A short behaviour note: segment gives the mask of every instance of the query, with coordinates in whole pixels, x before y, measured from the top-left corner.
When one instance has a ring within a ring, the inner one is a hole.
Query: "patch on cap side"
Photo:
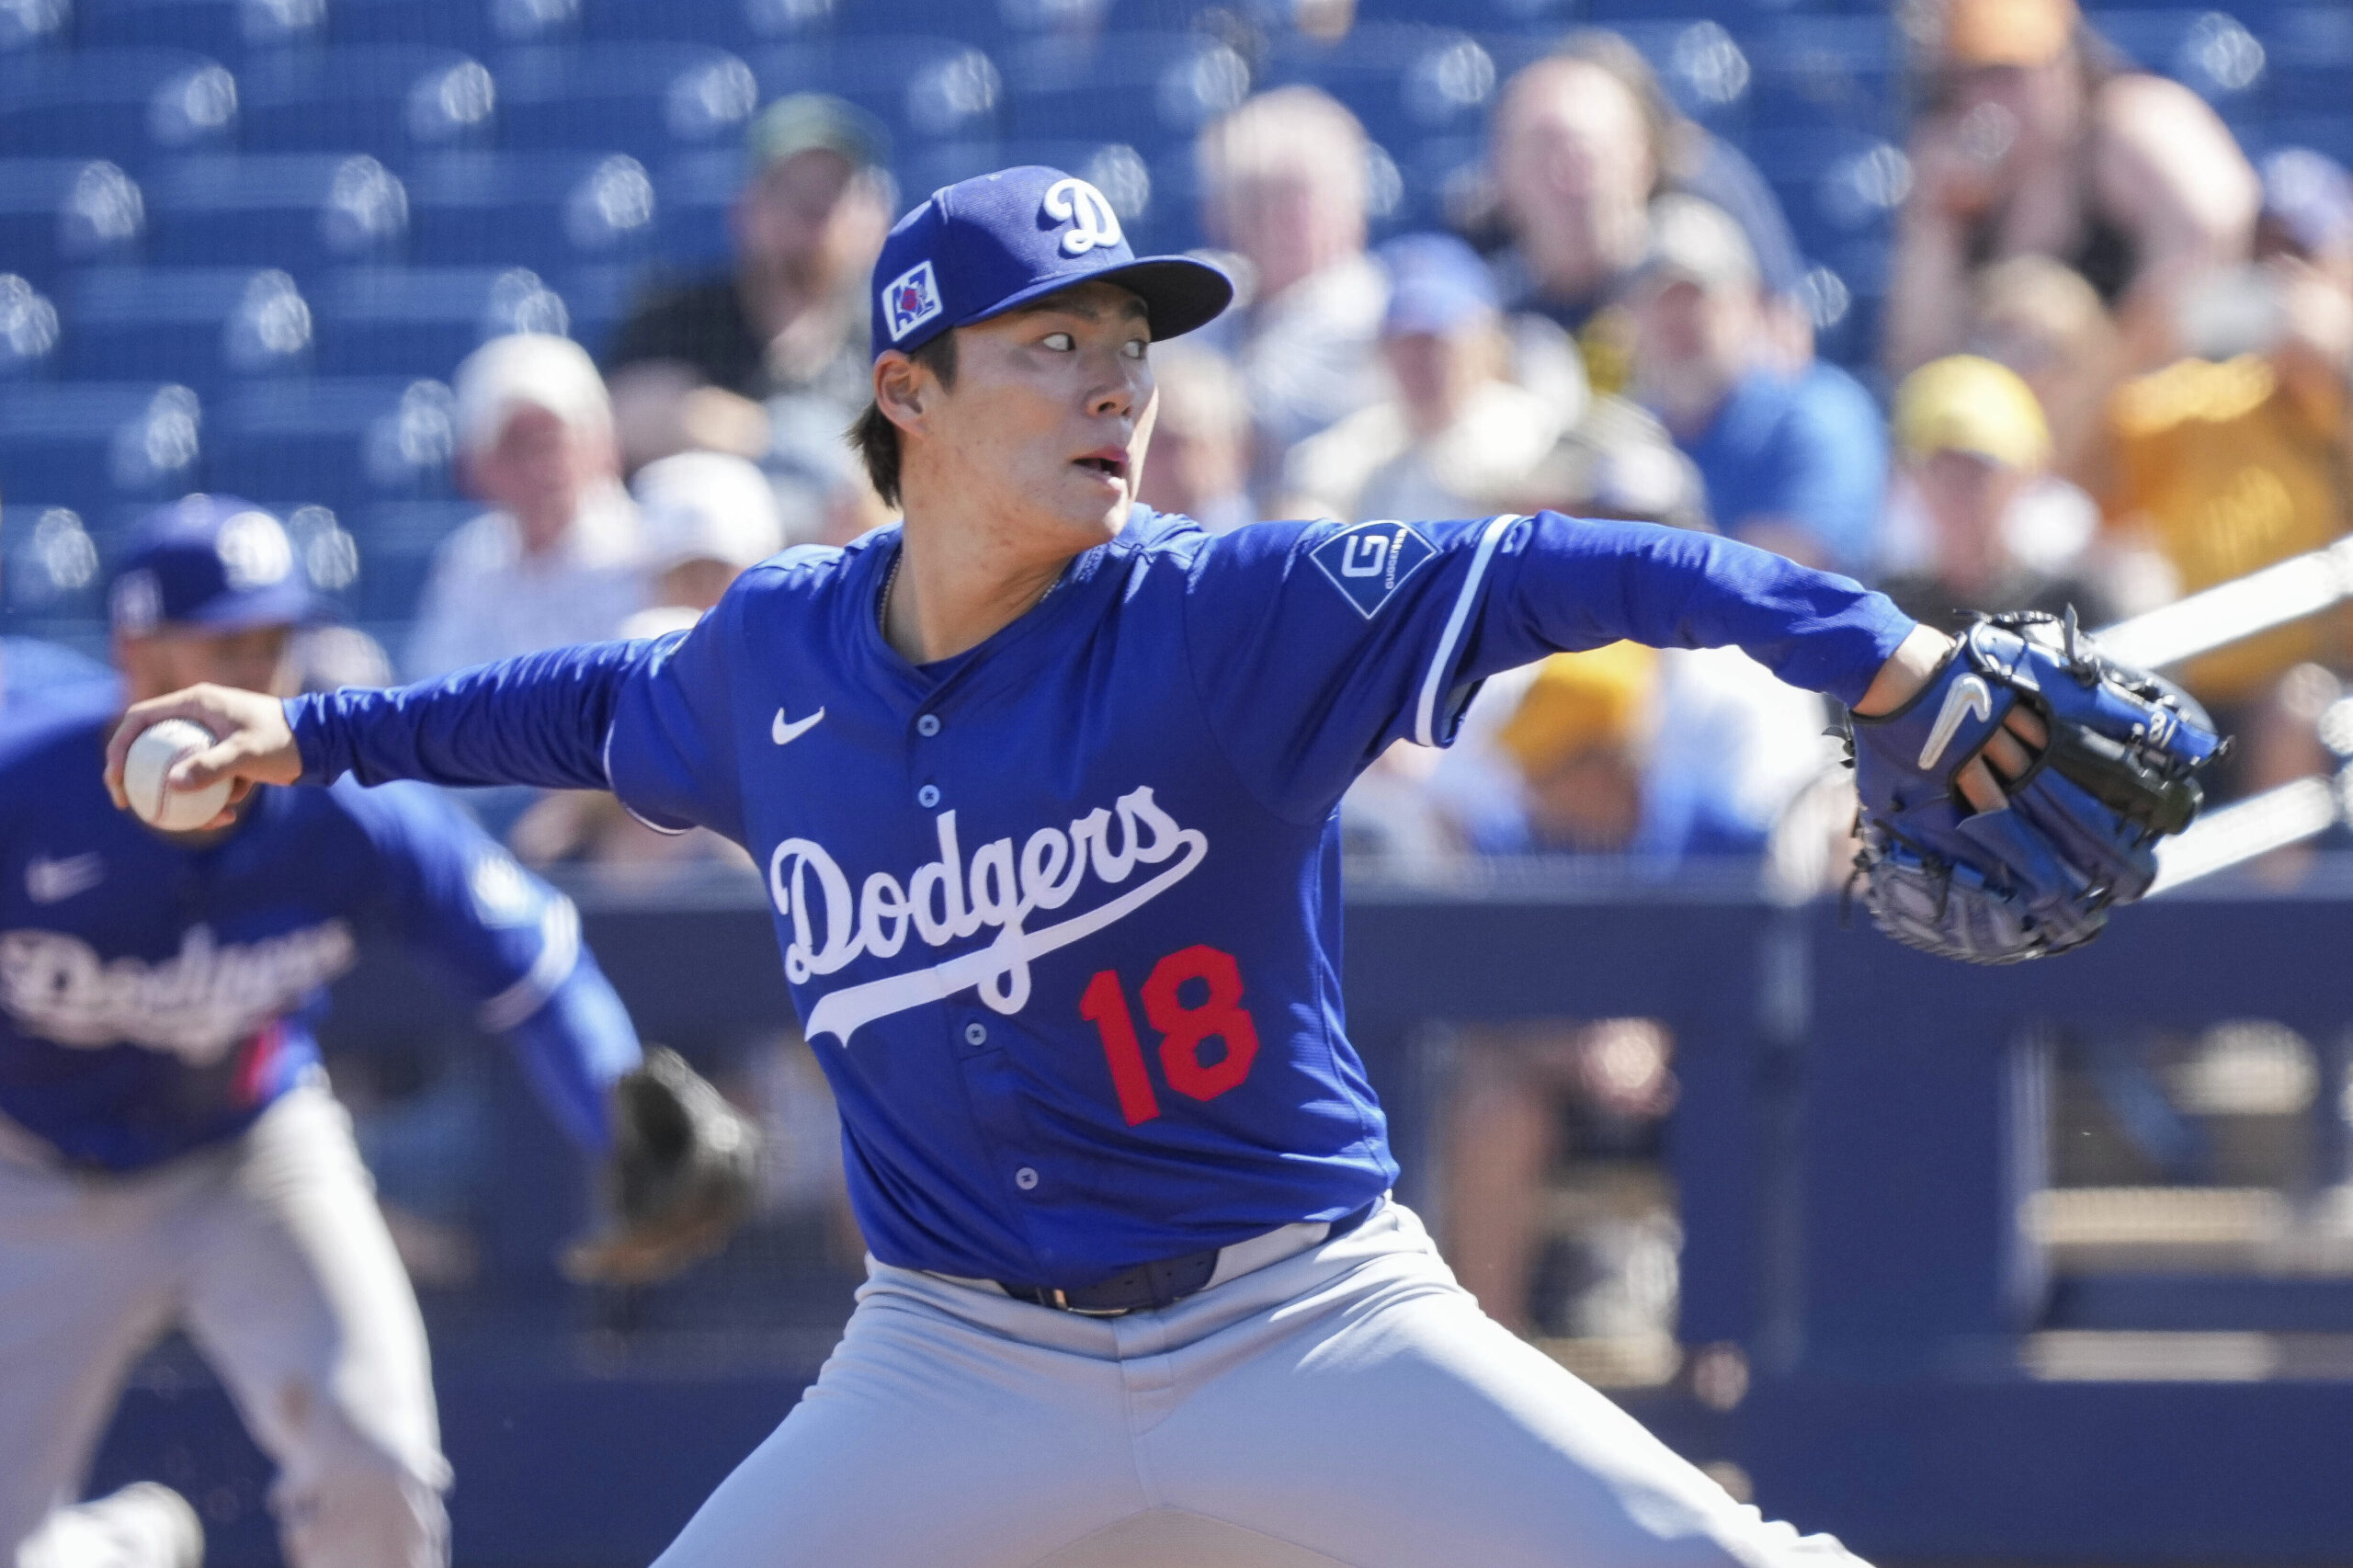
[[[881,303],[893,342],[901,340],[915,328],[940,315],[943,309],[930,261],[926,259],[901,275],[884,289]]]

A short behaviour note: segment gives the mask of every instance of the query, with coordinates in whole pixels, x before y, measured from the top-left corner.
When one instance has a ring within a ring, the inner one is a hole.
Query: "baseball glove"
[[[1932,953],[1990,965],[2061,952],[2088,941],[2103,927],[2109,907],[2139,899],[2155,877],[2154,841],[2188,826],[2203,799],[2196,774],[2224,748],[2205,714],[2188,697],[2155,676],[2110,663],[2076,630],[2072,611],[2063,620],[2032,614],[1989,618],[1970,628],[1941,671],[1904,707],[1881,718],[1850,717],[1849,740],[1860,807],[1855,877],[1876,924],[1897,941]],[[1974,812],[1959,791],[1958,776],[2019,703],[2042,720],[2049,737],[2025,773],[2008,781],[2003,809]]]
[[[565,1272],[577,1281],[610,1284],[641,1284],[658,1280],[718,1250],[751,1209],[759,1145],[758,1130],[674,1051],[659,1047],[648,1050],[642,1063],[612,1086],[613,1148],[604,1176],[605,1199],[612,1216],[607,1229],[569,1249]]]

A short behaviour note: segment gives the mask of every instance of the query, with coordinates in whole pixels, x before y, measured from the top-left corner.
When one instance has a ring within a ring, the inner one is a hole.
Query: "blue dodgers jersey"
[[[115,1170],[137,1169],[235,1134],[317,1063],[312,1024],[324,1007],[324,986],[353,963],[360,936],[374,924],[418,942],[478,1005],[485,1026],[510,1029],[536,1013],[582,962],[576,915],[569,902],[527,873],[451,807],[421,785],[262,790],[237,827],[218,844],[193,850],[152,831],[110,803],[100,773],[119,698],[108,685],[44,710],[0,737],[0,1112],[75,1163]]]
[[[963,1275],[1075,1287],[1132,1265],[1356,1209],[1395,1178],[1381,1110],[1343,1024],[1337,801],[1356,774],[1394,740],[1443,744],[1479,677],[1549,653],[1631,636],[1666,644],[1740,643],[1791,681],[1856,698],[1912,624],[1879,595],[1717,538],[1552,516],[1430,524],[1262,524],[1222,536],[1139,509],[1119,540],[1077,558],[1039,607],[966,655],[915,668],[882,640],[877,608],[899,536],[886,528],[847,549],[794,551],[750,572],[696,630],[654,644],[576,651],[579,669],[616,671],[603,769],[625,804],[656,827],[705,824],[747,846],[763,869],[789,983],[841,1107],[850,1192],[872,1250],[887,1262]],[[500,682],[553,680],[552,665],[480,671],[448,705],[487,746],[525,744],[487,736]],[[431,693],[410,687],[381,706],[429,710]],[[582,706],[569,695],[547,705],[551,732]]]

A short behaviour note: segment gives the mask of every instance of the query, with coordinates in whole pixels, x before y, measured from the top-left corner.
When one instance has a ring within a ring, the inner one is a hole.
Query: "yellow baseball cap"
[[[2052,441],[2046,419],[2031,389],[2019,376],[2000,363],[1977,356],[1957,355],[1936,360],[1911,373],[1896,392],[1893,421],[1895,437],[1907,455],[1918,460],[1944,450],[1972,454],[2015,470],[2040,470],[2051,460]]]
[[[2075,0],[1949,0],[1944,39],[1946,59],[1958,66],[2040,66],[2058,58],[2070,45],[2080,16]]]
[[[1627,641],[1587,652],[1555,654],[1544,660],[1511,717],[1496,731],[1497,743],[1530,774],[1540,774],[1577,754],[1597,746],[1628,744],[1641,733],[1656,687],[1656,654],[1654,649]]]

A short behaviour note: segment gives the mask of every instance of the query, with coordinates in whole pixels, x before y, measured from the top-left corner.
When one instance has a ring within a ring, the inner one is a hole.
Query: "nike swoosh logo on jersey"
[[[27,895],[38,905],[58,903],[75,896],[97,885],[105,878],[105,864],[99,853],[93,851],[55,860],[36,855],[28,862],[25,878]]]
[[[1989,686],[1981,676],[1972,674],[1961,676],[1948,692],[1918,758],[1917,766],[1925,771],[1935,767],[1961,727],[1965,715],[1972,715],[1981,722],[1991,717],[1993,701]]]
[[[778,710],[772,722],[771,739],[776,745],[781,746],[790,743],[822,721],[825,715],[825,710],[822,707],[815,712],[798,722],[789,722],[782,707]]]

